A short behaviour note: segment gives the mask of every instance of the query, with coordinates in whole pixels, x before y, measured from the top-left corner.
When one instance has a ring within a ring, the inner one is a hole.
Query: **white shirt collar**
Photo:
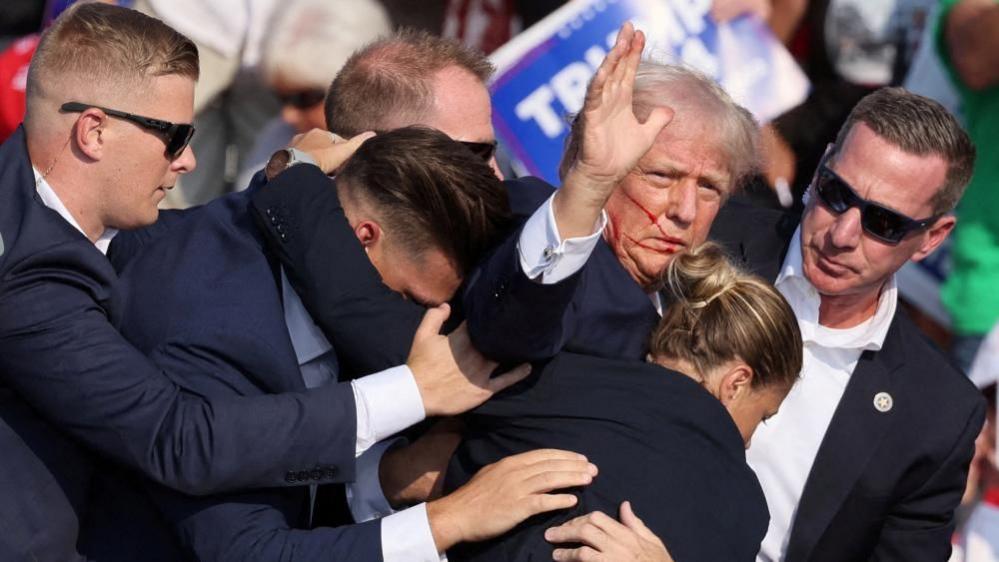
[[[895,276],[891,276],[881,291],[876,311],[872,317],[859,325],[846,329],[834,329],[823,326],[818,323],[820,295],[803,274],[800,225],[793,236],[784,262],[776,281],[775,285],[788,301],[796,314],[804,343],[814,342],[825,347],[876,351],[881,349],[897,308],[897,286]]]
[[[65,220],[82,234],[86,237],[86,234],[52,188],[37,169],[32,167],[34,174],[36,186],[36,191],[44,204],[49,208],[55,211]],[[104,232],[94,244],[102,254],[106,254],[109,246],[112,240],[117,234],[118,230],[111,228],[106,228]]]

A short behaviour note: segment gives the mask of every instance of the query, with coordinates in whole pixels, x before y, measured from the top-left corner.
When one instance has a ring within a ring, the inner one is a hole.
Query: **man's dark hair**
[[[351,137],[365,131],[389,130],[407,124],[416,122],[433,110],[432,80],[437,72],[449,67],[461,68],[484,82],[493,74],[494,68],[482,53],[469,48],[454,40],[438,37],[422,31],[404,29],[390,36],[376,41],[356,52],[349,58],[332,83],[326,99],[325,114],[329,130],[344,137]]]
[[[437,130],[420,126],[412,126],[391,131],[367,140],[348,161],[337,176],[337,183],[346,199],[354,199],[369,205],[384,223],[388,238],[415,256],[431,248],[439,248],[451,261],[460,275],[465,276],[505,230],[510,218],[510,213],[506,190],[489,165],[465,146]]]
[[[976,154],[975,147],[967,134],[955,117],[936,101],[897,87],[879,89],[863,98],[854,108],[839,131],[830,160],[834,158],[845,142],[848,134],[857,123],[865,123],[875,134],[908,153],[919,156],[938,155],[947,161],[948,167],[944,185],[940,187],[931,201],[935,214],[949,212],[955,208],[971,178]]]

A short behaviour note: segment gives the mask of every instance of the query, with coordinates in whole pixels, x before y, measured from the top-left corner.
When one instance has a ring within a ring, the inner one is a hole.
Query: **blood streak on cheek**
[[[663,236],[668,236],[658,222],[658,217],[650,211],[623,189],[622,192],[628,200],[645,214],[649,220],[651,224],[657,228]]]

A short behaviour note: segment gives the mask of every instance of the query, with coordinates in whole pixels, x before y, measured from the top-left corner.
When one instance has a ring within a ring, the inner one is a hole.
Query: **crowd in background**
[[[827,157],[827,147],[860,100],[886,86],[900,86],[937,100],[959,117],[978,151],[973,177],[955,212],[959,220],[948,247],[949,267],[939,295],[950,316],[946,326],[902,301],[925,333],[950,354],[990,401],[985,425],[977,441],[955,539],[969,562],[999,559],[999,457],[996,452],[996,385],[999,380],[999,146],[999,6],[994,0],[716,0],[712,12],[721,21],[748,14],[765,20],[806,71],[813,87],[804,103],[761,127],[761,168],[746,184],[746,199],[759,208],[784,209],[800,214],[807,202],[805,195]],[[329,129],[327,92],[333,79],[355,51],[405,26],[454,39],[487,54],[562,5],[560,1],[468,0],[136,0],[114,2],[156,17],[194,41],[200,60],[200,77],[194,91],[196,169],[182,176],[160,205],[165,209],[187,209],[246,188],[276,152],[313,129]],[[71,2],[5,0],[0,25],[0,141],[14,135],[24,115],[28,67],[43,29]],[[494,164],[508,179],[514,179],[502,144]]]

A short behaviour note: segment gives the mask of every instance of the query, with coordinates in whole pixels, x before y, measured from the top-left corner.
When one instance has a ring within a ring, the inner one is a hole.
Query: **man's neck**
[[[79,179],[85,175],[75,173],[72,168],[76,161],[66,149],[55,153],[43,150],[32,151],[29,142],[29,157],[34,168],[48,185],[91,242],[96,242],[104,233],[107,227],[99,217],[93,195],[85,186],[77,184]]]
[[[859,325],[873,317],[877,311],[882,287],[878,291],[852,295],[820,295],[819,316],[819,324],[827,328],[840,329],[848,329]]]

